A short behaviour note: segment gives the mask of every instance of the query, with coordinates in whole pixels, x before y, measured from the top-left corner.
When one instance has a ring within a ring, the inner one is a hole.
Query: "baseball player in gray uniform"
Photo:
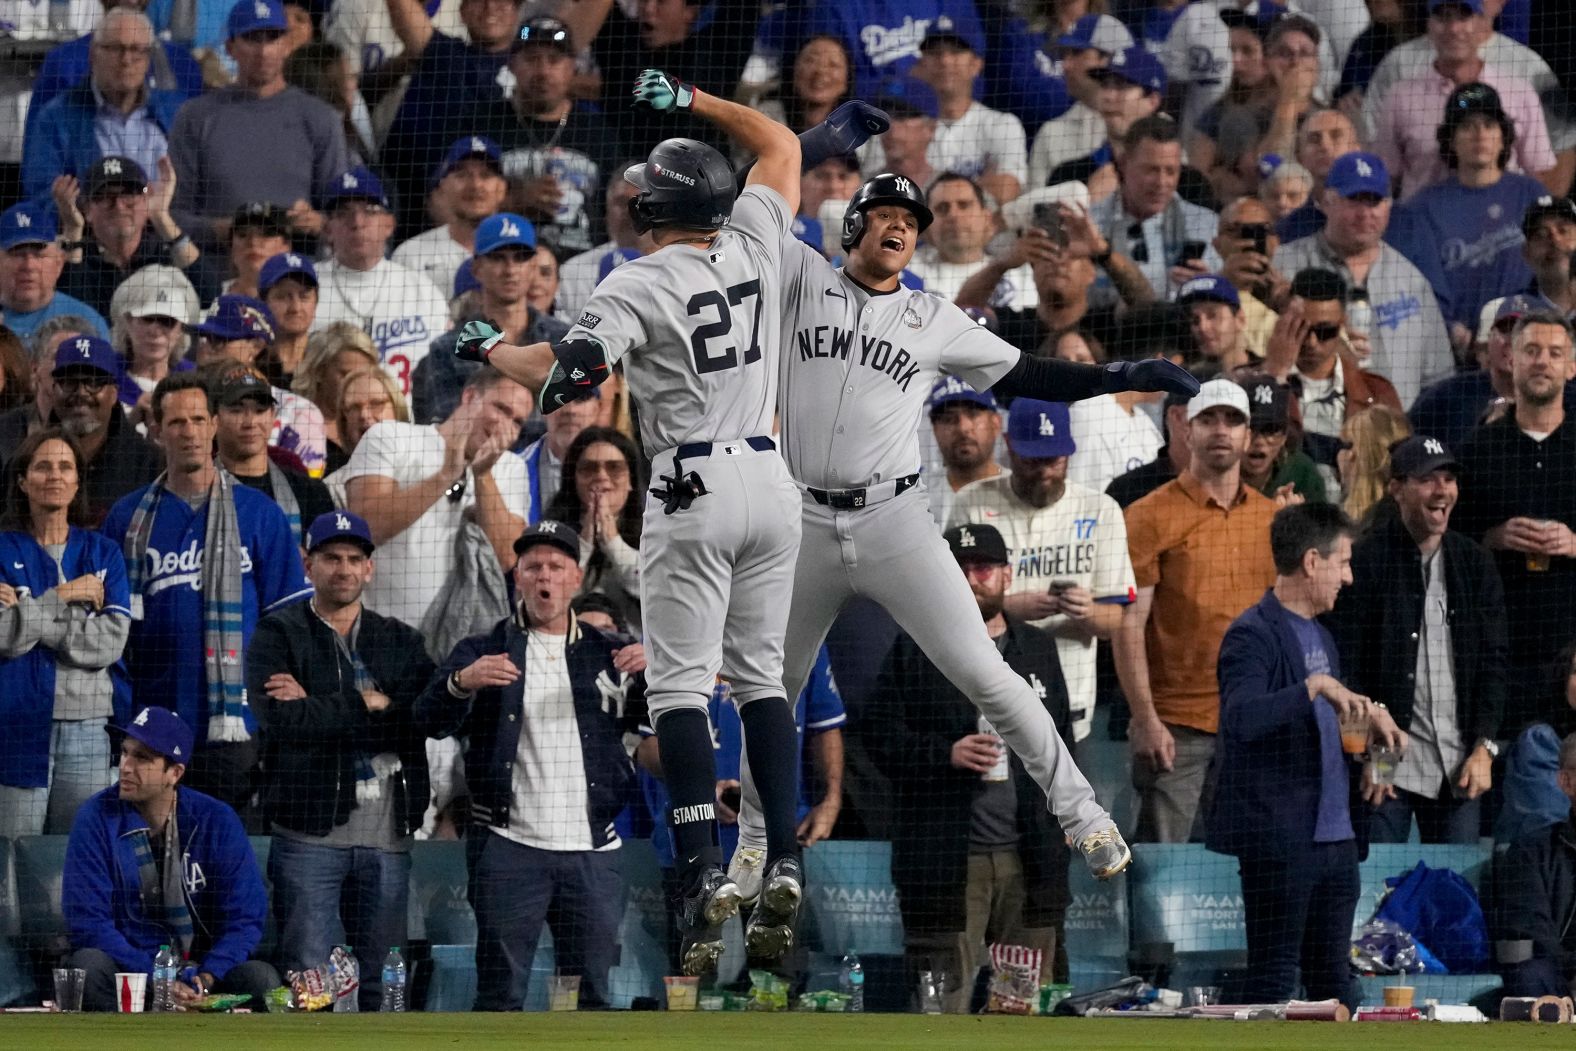
[[[747,924],[748,949],[757,957],[778,957],[790,947],[804,883],[795,835],[797,760],[795,721],[782,686],[783,642],[799,538],[798,493],[771,437],[779,377],[781,269],[799,196],[800,142],[787,128],[752,110],[702,93],[658,71],[648,69],[635,83],[636,104],[662,113],[688,109],[718,125],[758,158],[736,199],[735,171],[717,151],[693,139],[666,139],[624,177],[641,191],[629,206],[639,232],[653,231],[658,250],[615,270],[597,286],[579,319],[558,344],[504,345],[495,327],[475,321],[462,332],[456,353],[486,361],[540,393],[544,413],[590,393],[621,360],[640,413],[641,438],[663,484],[646,504],[641,550],[641,593],[648,659],[647,693],[671,804],[669,814],[682,889],[679,911],[686,974],[711,971],[722,951],[720,925],[740,907],[737,888],[721,869],[714,819],[715,767],[707,705],[719,672],[728,680],[749,736],[768,853],[758,905]],[[822,134],[816,149],[843,148],[883,126],[864,112],[852,114],[853,135]]]
[[[1009,669],[983,626],[967,583],[932,521],[919,473],[917,420],[938,372],[953,374],[984,391],[1067,402],[1123,390],[1198,390],[1197,380],[1163,359],[1093,366],[1025,356],[938,295],[904,289],[898,279],[932,217],[921,189],[902,174],[877,175],[859,188],[845,211],[841,240],[847,262],[837,270],[812,250],[792,251],[785,261],[781,414],[783,455],[802,492],[803,537],[795,574],[784,669],[786,696],[798,697],[828,629],[846,600],[860,594],[880,602],[952,682],[974,701],[1043,789],[1059,822],[1096,877],[1109,878],[1127,866],[1131,852],[1064,746],[1033,687]],[[740,847],[744,849],[755,817],[752,771],[746,769]],[[754,876],[736,865],[734,876],[749,898]]]

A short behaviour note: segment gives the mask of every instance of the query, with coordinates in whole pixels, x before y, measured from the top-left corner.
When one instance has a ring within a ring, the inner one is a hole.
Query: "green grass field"
[[[1305,1049],[1324,1051],[1440,1051],[1512,1048],[1521,1051],[1570,1048],[1576,1040],[1576,1028],[1528,1024],[1460,1025],[1424,1024],[1243,1023],[1212,1021],[1149,1021],[966,1017],[715,1014],[618,1013],[570,1015],[408,1015],[404,1017],[260,1016],[0,1016],[0,1049],[7,1051],[134,1051],[143,1047],[187,1051],[326,1051],[508,1048],[512,1050],[629,1048],[644,1051],[843,1051],[942,1051],[1050,1051],[1209,1051]]]

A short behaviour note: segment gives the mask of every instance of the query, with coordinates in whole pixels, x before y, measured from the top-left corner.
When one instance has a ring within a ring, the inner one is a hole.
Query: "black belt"
[[[870,489],[865,488],[837,490],[824,490],[806,486],[806,491],[820,504],[839,510],[859,509],[868,506]],[[910,475],[896,479],[891,497],[894,498],[916,485],[920,477],[918,472]],[[883,497],[881,503],[888,497]]]
[[[700,442],[686,444],[676,447],[675,452],[680,460],[709,457],[715,445],[732,444],[728,442]],[[774,440],[767,436],[753,436],[743,439],[744,444],[759,452],[768,452],[776,449]]]

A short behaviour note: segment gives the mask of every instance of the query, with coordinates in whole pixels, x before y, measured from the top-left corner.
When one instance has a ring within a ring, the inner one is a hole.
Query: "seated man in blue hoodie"
[[[87,971],[82,1007],[90,1012],[116,1010],[115,972],[150,973],[160,945],[167,945],[187,962],[174,989],[179,1006],[210,992],[249,993],[253,1010],[264,1010],[264,994],[280,982],[272,966],[250,958],[261,939],[268,901],[258,864],[236,813],[224,803],[180,784],[194,746],[194,733],[178,715],[162,707],[145,708],[122,729],[118,783],[93,796],[78,813],[70,833],[63,873],[62,905],[72,951],[65,965]]]

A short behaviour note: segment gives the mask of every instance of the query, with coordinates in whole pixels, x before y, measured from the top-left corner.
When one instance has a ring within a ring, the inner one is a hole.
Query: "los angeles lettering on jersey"
[[[1077,543],[1024,547],[1013,553],[1014,563],[1013,571],[1016,578],[1039,576],[1063,577],[1094,573],[1096,546],[1093,542]]]
[[[906,392],[921,366],[906,349],[894,348],[888,340],[862,336],[859,340],[858,364],[887,375]],[[802,362],[814,358],[832,358],[848,361],[856,333],[835,326],[822,325],[797,331],[796,340]]]

